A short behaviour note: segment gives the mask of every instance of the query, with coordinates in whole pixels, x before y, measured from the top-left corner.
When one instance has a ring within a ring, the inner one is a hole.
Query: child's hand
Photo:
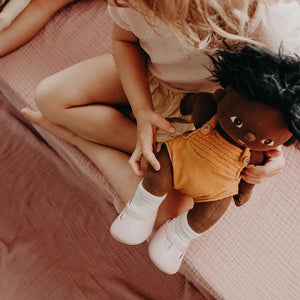
[[[267,158],[267,162],[263,165],[261,166],[249,165],[243,170],[243,174],[242,178],[247,182],[251,184],[256,184],[261,183],[266,181],[273,176],[279,174],[283,169],[285,165],[285,161],[280,148],[274,150],[265,151],[265,154]]]
[[[136,117],[137,123],[137,142],[135,150],[132,155],[129,161],[130,165],[137,176],[144,176],[145,172],[141,166],[141,160],[143,156],[151,165],[154,169],[158,171],[160,167],[160,165],[154,153],[156,149],[156,142],[155,138],[157,130],[161,129],[168,133],[173,134],[176,132],[176,129],[165,119],[158,114],[151,110],[140,111]]]

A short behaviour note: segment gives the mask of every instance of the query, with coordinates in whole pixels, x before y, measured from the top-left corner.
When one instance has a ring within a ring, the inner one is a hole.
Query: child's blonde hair
[[[227,45],[231,47],[235,47],[242,43],[250,43],[260,45],[260,43],[249,38],[247,29],[249,21],[252,17],[257,7],[258,0],[126,0],[110,0],[111,3],[118,6],[128,6],[134,9],[143,15],[148,24],[153,25],[153,16],[158,17],[173,29],[175,33],[185,46],[191,48],[202,49],[209,53],[213,53],[218,49],[222,49]]]

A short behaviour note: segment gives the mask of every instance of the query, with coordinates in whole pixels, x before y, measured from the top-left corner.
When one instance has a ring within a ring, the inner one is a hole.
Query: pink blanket
[[[283,173],[256,187],[254,195],[248,204],[240,208],[231,206],[221,221],[191,245],[179,274],[168,276],[155,269],[148,258],[146,243],[136,247],[122,245],[114,241],[109,234],[109,226],[117,214],[113,206],[120,208],[119,198],[102,175],[86,157],[75,148],[55,138],[38,127],[34,130],[16,111],[26,105],[34,106],[34,90],[38,82],[45,77],[74,63],[110,51],[111,22],[106,12],[104,1],[86,0],[69,6],[57,14],[40,33],[37,37],[18,50],[0,60],[0,139],[0,299],[227,299],[299,299],[299,236],[300,154],[293,148],[285,149],[286,167]]]

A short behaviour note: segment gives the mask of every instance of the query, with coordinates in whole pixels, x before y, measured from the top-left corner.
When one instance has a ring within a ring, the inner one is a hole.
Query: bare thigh
[[[116,67],[113,58],[111,54],[107,54],[89,59],[76,64],[69,67],[44,79],[38,86],[36,92],[36,100],[38,105],[41,110],[50,102],[46,100],[51,100],[51,106],[58,106],[62,108],[66,108],[85,105],[95,103],[118,105],[128,105],[127,99],[122,87]]]
[[[120,106],[130,107],[122,88],[117,69],[114,63],[112,56],[108,54],[103,56],[96,57],[79,63],[61,71],[43,80],[38,86],[36,92],[36,102],[39,109],[42,113],[44,117],[53,122],[68,129],[79,136],[96,143],[119,149],[128,153],[132,153],[135,147],[136,141],[136,126],[134,122],[123,114],[120,110]]]

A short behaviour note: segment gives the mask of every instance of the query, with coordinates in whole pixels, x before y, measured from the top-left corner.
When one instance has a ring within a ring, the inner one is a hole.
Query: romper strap
[[[249,148],[245,148],[242,154],[241,153],[240,162],[242,163],[246,166],[247,165],[250,163],[250,159],[251,153]]]
[[[202,134],[207,135],[209,134],[214,130],[218,123],[217,115],[215,115],[201,127],[201,130]]]

